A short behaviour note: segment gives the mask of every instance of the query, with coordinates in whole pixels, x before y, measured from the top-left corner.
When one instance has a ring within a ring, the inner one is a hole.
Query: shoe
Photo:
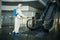
[[[20,37],[21,35],[22,34],[16,33],[15,32],[15,37]]]
[[[15,32],[13,32],[10,34],[14,36],[15,34]]]
[[[11,32],[8,34],[14,36],[15,34],[15,32]]]

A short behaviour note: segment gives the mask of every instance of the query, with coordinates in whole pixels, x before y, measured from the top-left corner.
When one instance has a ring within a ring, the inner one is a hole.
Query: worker
[[[20,23],[22,18],[23,18],[27,19],[28,17],[22,14],[22,9],[21,11],[22,7],[22,4],[19,4],[16,9],[16,13],[15,20],[14,29],[12,33],[11,34],[17,37],[22,35],[19,33]]]

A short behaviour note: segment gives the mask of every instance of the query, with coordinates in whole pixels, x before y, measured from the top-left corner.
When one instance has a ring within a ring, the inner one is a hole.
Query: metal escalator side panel
[[[52,18],[52,15],[56,6],[54,2],[53,5],[52,3],[46,15],[43,25],[45,29],[47,29],[51,28],[50,24],[51,26],[51,21],[53,21],[54,20],[50,18]],[[52,22],[52,23],[53,23],[54,22]]]
[[[56,5],[52,4],[49,9],[46,15],[45,20],[49,20],[55,7],[55,6]]]
[[[45,17],[50,5],[50,2],[47,7],[46,7],[44,11],[40,17],[40,19],[44,20]]]

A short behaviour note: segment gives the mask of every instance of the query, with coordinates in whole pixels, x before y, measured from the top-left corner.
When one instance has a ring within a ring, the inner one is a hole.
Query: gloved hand
[[[26,19],[30,18],[26,16],[25,19]]]

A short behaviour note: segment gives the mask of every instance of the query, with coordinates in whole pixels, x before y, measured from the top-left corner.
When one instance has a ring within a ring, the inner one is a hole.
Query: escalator
[[[55,13],[54,13],[56,9],[56,3],[49,3],[49,4],[46,8],[44,12],[40,17],[40,19],[36,19],[36,17],[33,18],[28,20],[27,23],[27,27],[31,30],[35,30],[38,29],[36,30],[41,29],[44,31],[49,31],[49,30],[52,26],[54,19]],[[29,27],[29,23],[30,21],[30,25]],[[32,23],[32,28],[31,26]]]

